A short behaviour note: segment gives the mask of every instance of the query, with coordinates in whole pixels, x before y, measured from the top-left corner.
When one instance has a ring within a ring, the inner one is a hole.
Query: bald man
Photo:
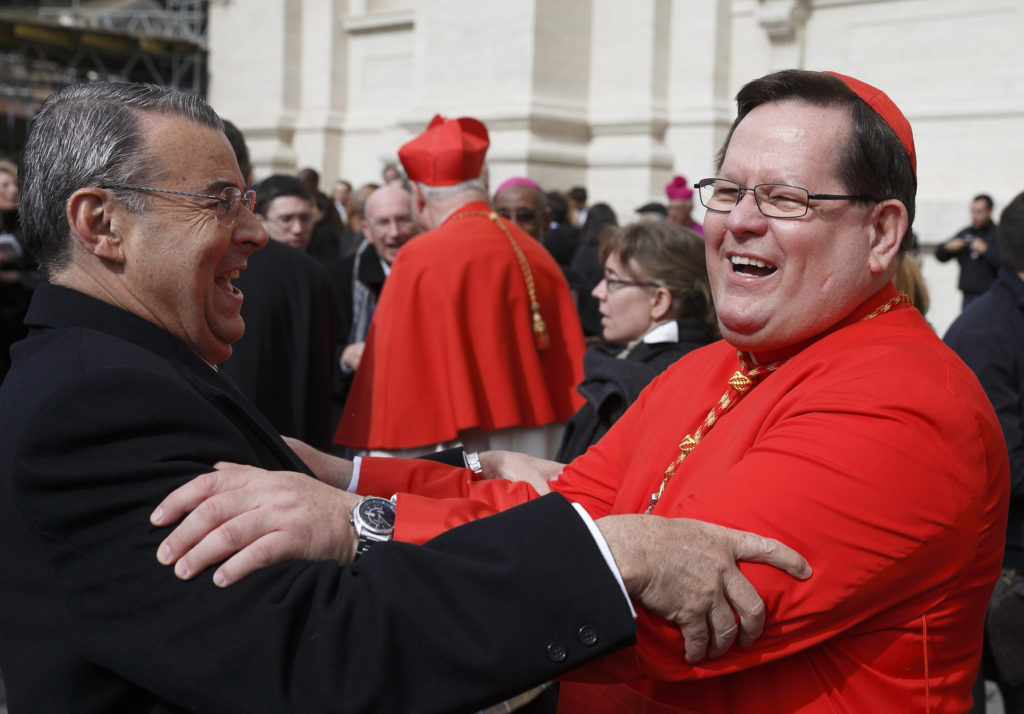
[[[336,310],[336,359],[340,365],[333,391],[334,423],[339,419],[355,371],[360,363],[370,322],[386,278],[400,248],[418,232],[411,211],[411,194],[398,182],[376,189],[366,200],[364,229],[366,238],[355,253],[327,264]]]
[[[493,204],[495,211],[501,216],[516,224],[532,237],[542,242],[550,227],[551,215],[545,195],[538,183],[526,178],[512,178],[500,185],[494,195]]]

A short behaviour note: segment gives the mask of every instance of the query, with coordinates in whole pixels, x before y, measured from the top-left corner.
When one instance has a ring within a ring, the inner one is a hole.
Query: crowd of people
[[[938,259],[960,261],[964,311],[942,341],[924,319],[928,306],[913,230],[918,162],[910,123],[884,92],[843,74],[786,69],[747,83],[711,178],[676,176],[628,222],[578,186],[561,193],[524,176],[487,184],[488,127],[476,119],[435,117],[370,184],[338,180],[327,195],[314,168],[255,179],[243,132],[193,95],[153,86],[96,82],[58,90],[33,122],[19,166],[0,161],[0,264],[6,377],[0,387],[0,532],[5,581],[0,587],[0,657],[12,711],[401,711],[650,712],[984,711],[984,679],[998,681],[1008,713],[1024,710],[1024,680],[1004,654],[1016,644],[985,621],[996,580],[1022,589],[1024,445],[1024,193],[1008,205],[995,226],[990,196],[971,203],[972,224],[937,249]],[[993,601],[989,619],[1023,616]]]

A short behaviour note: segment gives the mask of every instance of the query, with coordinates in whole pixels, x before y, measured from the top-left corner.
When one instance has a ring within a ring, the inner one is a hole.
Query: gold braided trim
[[[550,338],[540,310],[540,305],[537,299],[533,273],[523,252],[515,239],[496,212],[475,211],[456,214],[453,219],[468,217],[483,217],[490,220],[501,229],[509,241],[519,263],[526,285],[530,302],[530,308],[532,319],[532,328],[536,347],[538,351],[543,352],[550,346]]]
[[[728,381],[731,391],[727,391],[721,398],[717,407],[712,408],[703,422],[694,433],[685,435],[679,444],[680,455],[668,465],[663,475],[663,479],[657,492],[651,494],[646,512],[650,513],[661,498],[669,482],[686,458],[697,446],[703,437],[726,412],[748,391],[754,386],[756,378],[776,370],[786,362],[789,358],[750,369],[741,352],[736,351],[741,366]],[[872,319],[888,312],[901,303],[910,303],[910,297],[905,293],[901,292],[860,320],[864,321]]]

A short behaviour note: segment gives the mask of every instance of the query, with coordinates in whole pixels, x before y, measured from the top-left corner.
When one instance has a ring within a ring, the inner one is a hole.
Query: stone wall
[[[210,101],[247,134],[258,177],[311,165],[320,171],[324,188],[342,176],[357,184],[379,180],[382,165],[395,159],[396,147],[423,128],[434,114],[478,116],[493,135],[488,167],[492,186],[513,175],[528,175],[551,189],[586,184],[593,199],[608,201],[625,221],[639,204],[662,197],[662,187],[675,172],[696,179],[713,173],[713,159],[734,114],[733,96],[745,81],[780,68],[836,69],[883,88],[903,109],[915,129],[920,177],[916,231],[925,246],[943,241],[968,222],[968,204],[975,193],[990,192],[998,210],[1024,186],[1020,171],[1010,162],[1024,149],[1024,51],[1024,4],[1013,0],[630,0],[429,0],[221,0],[210,7]],[[925,262],[925,274],[934,295],[932,321],[941,334],[958,311],[954,269]]]

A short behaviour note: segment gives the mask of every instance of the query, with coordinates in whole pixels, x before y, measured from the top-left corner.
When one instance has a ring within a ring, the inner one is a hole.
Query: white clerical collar
[[[672,320],[656,325],[646,332],[641,339],[641,341],[649,344],[671,342],[679,342],[679,337],[678,324],[675,320]]]
[[[382,259],[379,259],[383,272],[385,277],[389,276],[391,269],[391,265]]]

